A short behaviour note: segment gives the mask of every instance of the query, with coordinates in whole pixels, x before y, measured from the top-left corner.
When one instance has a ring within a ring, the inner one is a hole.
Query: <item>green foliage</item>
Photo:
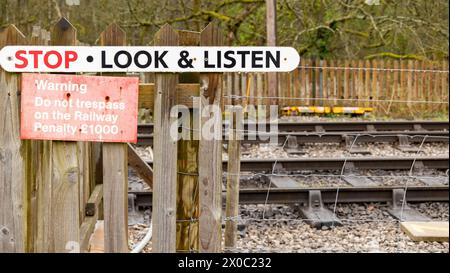
[[[367,5],[364,0],[278,0],[277,11],[278,44],[284,46],[294,46],[304,57],[323,58],[369,58],[380,57],[389,58],[444,59],[448,58],[449,36],[448,22],[449,14],[449,0],[428,1],[424,0],[388,0],[380,1],[380,5]],[[224,30],[227,44],[234,45],[264,45],[266,41],[266,17],[265,0],[101,0],[95,1],[81,0],[79,6],[67,6],[64,0],[30,0],[26,1],[0,0],[0,25],[13,23],[26,34],[30,34],[34,25],[48,30],[60,15],[65,16],[77,27],[79,40],[85,43],[94,44],[102,30],[110,23],[116,21],[127,33],[128,43],[133,45],[148,44],[159,27],[166,23],[173,24],[176,28],[199,31],[213,20],[218,21]]]

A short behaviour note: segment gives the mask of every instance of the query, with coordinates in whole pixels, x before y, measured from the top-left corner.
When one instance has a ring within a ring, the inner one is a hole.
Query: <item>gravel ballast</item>
[[[240,205],[239,239],[235,249],[227,249],[226,252],[281,252],[318,253],[324,252],[335,253],[359,252],[370,253],[386,252],[393,253],[415,252],[424,253],[449,253],[449,242],[414,242],[401,231],[399,223],[387,212],[388,206],[384,204],[374,203],[364,203],[362,204],[338,204],[336,208],[336,215],[343,222],[343,226],[318,229],[313,228],[301,220],[298,206],[274,205]],[[449,221],[449,210],[448,203],[421,203],[409,205],[436,221]],[[140,223],[129,227],[129,241],[130,249],[144,237],[148,229],[148,217],[144,217],[145,223]],[[143,252],[151,252],[151,242],[145,247]],[[328,205],[329,210],[333,211],[334,205]]]
[[[295,207],[287,206],[267,205],[265,217],[271,219],[290,219],[277,221],[265,220],[250,220],[254,218],[261,219],[264,209],[264,205],[253,205],[241,206],[242,222],[246,224],[245,232],[238,241],[236,252],[373,252],[420,252],[429,253],[442,252],[449,253],[449,247],[448,242],[443,243],[433,242],[414,242],[400,230],[400,224],[388,214],[386,205],[376,204],[355,204],[343,205],[339,204],[336,209],[337,216],[344,222],[343,226],[322,229],[318,230],[301,221],[298,211]],[[448,221],[448,203],[423,203],[418,205],[422,213],[439,220]],[[329,206],[332,211],[334,206]]]

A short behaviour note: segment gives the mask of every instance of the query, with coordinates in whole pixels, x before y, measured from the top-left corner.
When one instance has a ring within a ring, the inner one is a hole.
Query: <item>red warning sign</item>
[[[36,74],[22,73],[21,102],[21,139],[85,141],[114,142],[137,142],[138,88],[138,77],[106,77],[48,74]]]

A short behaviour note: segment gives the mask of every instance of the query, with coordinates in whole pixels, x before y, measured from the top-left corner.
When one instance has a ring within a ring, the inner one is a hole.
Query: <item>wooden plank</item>
[[[328,65],[327,60],[323,60],[322,63],[322,91],[322,95],[324,99],[322,105],[323,106],[329,106],[330,104],[330,100],[328,99],[332,96],[330,96],[329,83],[329,69],[327,69]]]
[[[193,97],[198,97],[200,94],[200,85],[196,83],[183,83],[177,85],[176,89],[177,103],[183,105],[187,106],[189,108],[193,108]],[[138,108],[145,108],[149,109],[153,111],[154,103],[154,94],[155,84],[151,83],[140,83],[139,86],[139,97]]]
[[[300,62],[300,63],[302,67],[299,69],[301,69],[300,73],[301,77],[300,85],[301,83],[300,96],[301,98],[305,98],[307,93],[307,82],[306,77],[307,79],[306,68],[303,66],[307,66],[306,65],[305,59],[301,59]],[[297,103],[298,106],[304,105],[305,103],[304,99],[300,100]]]
[[[311,105],[313,104],[313,100],[310,99],[314,97],[313,90],[313,68],[312,70],[313,63],[311,59],[307,59],[306,61],[307,71],[306,86],[307,84],[307,94],[306,98],[308,98],[307,102],[306,100],[306,105]]]
[[[384,70],[385,68],[385,62],[382,60],[378,60],[378,68],[382,69],[378,74],[378,82],[377,99],[382,101],[383,102],[378,102],[378,106],[379,105],[383,108],[381,109],[386,109],[386,103],[384,93],[385,95],[385,81],[386,71]]]
[[[318,99],[315,99],[314,101],[314,105],[319,106],[317,105],[321,105],[322,99],[321,101],[320,86],[320,60],[318,59],[314,59],[314,64],[312,65],[316,67],[314,70],[314,78],[315,76],[314,83],[314,87],[315,85],[314,91],[315,91],[313,96]]]
[[[214,139],[207,140],[202,136],[199,143],[199,150],[198,167],[199,175],[198,179],[199,183],[199,205],[200,209],[199,222],[199,252],[221,252],[221,246],[222,234],[221,230],[222,202],[221,196],[222,190],[222,130],[221,117],[220,113],[209,113],[202,114],[201,120],[202,128],[209,119],[215,118],[217,122],[215,124],[215,129],[217,133]],[[202,89],[201,100],[202,110],[208,105],[219,107],[222,99],[222,91],[221,87],[222,77],[222,73],[201,73],[200,78],[202,85]],[[216,24],[210,23],[200,34],[200,46],[219,46],[223,45],[223,34]]]
[[[52,173],[51,182],[52,197],[51,204],[52,213],[50,218],[53,225],[53,243],[55,252],[79,252],[80,232],[80,201],[79,196],[80,192],[81,168],[80,163],[78,146],[77,142],[71,142],[53,141],[51,155],[52,159],[51,164]],[[67,19],[61,18],[53,27],[51,33],[51,45],[55,46],[72,45],[76,45],[76,30]]]
[[[414,95],[413,84],[412,72],[413,66],[413,62],[412,60],[408,60],[407,66],[408,70],[407,75],[407,100],[410,101],[415,99]],[[414,106],[410,103],[407,104],[408,108],[409,108],[412,106]]]
[[[128,201],[127,197],[128,189],[128,177],[127,154],[127,145],[115,143],[103,143],[103,166],[104,198],[103,202],[104,206],[105,242],[105,252],[128,252]]]
[[[442,90],[440,91],[442,92],[441,94],[440,101],[448,101],[449,99],[449,91],[448,86],[449,74],[448,72],[446,73],[441,73],[441,81],[442,81],[441,85]],[[449,61],[443,61],[442,66],[442,70],[447,70],[449,69],[448,62]],[[448,113],[448,104],[442,104],[441,109],[442,110],[447,110]]]
[[[102,149],[103,171],[103,184],[104,196],[103,200],[104,208],[104,244],[106,253],[128,252],[128,179],[128,149],[127,144],[121,143],[102,143]],[[100,35],[100,44],[103,46],[122,46],[126,45],[126,34],[117,24],[113,23],[108,26]]]
[[[407,88],[406,83],[406,75],[405,68],[406,70],[405,62],[406,61],[402,60],[400,62],[400,69],[401,67],[400,76],[400,91],[401,89],[400,98],[403,102],[404,101],[408,100]],[[400,106],[403,106],[403,108],[406,104],[402,102]]]
[[[329,60],[328,67],[328,71],[329,79],[328,83],[329,83],[328,87],[329,91],[328,93],[330,100],[327,102],[329,102],[329,106],[333,106],[336,105],[337,101],[336,102],[337,94],[337,84],[336,73],[336,69],[332,68],[336,66],[336,64],[334,60]]]
[[[198,46],[200,43],[200,37],[199,32],[195,31],[181,30],[176,30],[177,33],[179,38],[179,46]]]
[[[364,89],[364,69],[363,71],[364,66],[364,62],[363,60],[359,60],[358,63],[359,70],[358,71],[358,83],[357,99],[360,100],[365,98]],[[363,102],[358,102],[358,106],[363,107],[361,106],[365,106],[365,103]]]
[[[435,86],[434,78],[434,74],[436,74],[430,71],[428,73],[427,71],[428,77],[428,92],[427,90],[428,97],[427,101],[432,101],[435,99],[434,84]],[[429,61],[428,64],[428,70],[434,70],[434,66],[433,61]],[[433,104],[431,104],[427,103],[427,111],[431,110],[433,106]]]
[[[376,60],[372,60],[372,65],[374,69],[372,75],[372,84],[371,93],[370,97],[375,100],[378,99],[377,93],[378,85],[378,73],[377,68],[378,68]],[[378,102],[375,102],[374,105],[378,105]]]
[[[286,73],[278,73],[279,82],[278,80],[277,84],[278,82],[278,96],[282,98],[280,98],[278,99],[279,108],[280,107],[288,106],[289,101],[286,99],[288,96]]]
[[[250,104],[253,106],[255,106],[256,101],[255,97],[256,79],[256,75],[253,73],[252,73],[248,75],[248,79],[250,83],[250,93],[249,93],[251,98],[250,99]]]
[[[262,98],[264,95],[264,87],[263,74],[261,73],[257,73],[256,75],[257,91],[256,89],[257,95],[257,103],[258,107],[264,104],[264,100]],[[227,85],[227,92],[231,92],[231,85]],[[227,82],[230,82],[230,79],[227,79]],[[230,100],[228,103],[231,104]]]
[[[233,87],[233,73],[227,73],[226,76],[226,81],[225,79],[226,85],[226,94],[228,97],[227,101],[227,105],[232,103],[231,102],[232,98],[229,96],[233,95],[230,93]],[[260,94],[258,94],[258,96],[263,96]]]
[[[230,132],[230,139],[228,143],[228,153],[229,163],[227,167],[227,179],[226,202],[226,210],[225,233],[225,248],[233,248],[236,246],[237,238],[237,222],[236,218],[239,212],[239,191],[240,169],[240,158],[241,148],[240,141],[236,140],[237,135],[235,131],[236,125],[233,121],[233,128]],[[236,120],[237,116],[235,113],[232,121]]]
[[[358,79],[358,71],[357,69],[353,69],[351,75],[351,85],[350,98],[353,100],[355,100],[357,96],[358,92],[358,84],[359,86]],[[357,60],[352,60],[351,63],[352,68],[356,68],[358,67],[358,63]],[[351,106],[358,106],[359,101],[356,101],[356,105],[354,101],[352,101],[351,104]]]
[[[83,222],[80,228],[80,248],[81,252],[89,252],[89,241],[99,217],[100,206],[103,198],[103,185],[97,185],[93,190],[91,195],[87,201],[85,208],[85,217]]]
[[[422,70],[427,70],[427,66],[426,61],[422,61],[421,66],[421,71],[422,69],[421,76],[421,85],[422,93],[421,91],[422,96],[422,100],[425,101],[428,99],[427,80],[427,73]],[[427,106],[425,103],[421,103],[420,106],[420,110],[423,111],[425,110]]]
[[[394,94],[392,91],[392,75],[391,71],[387,71],[386,76],[386,86],[384,92],[384,96],[386,100],[389,100],[387,109],[387,113],[389,113],[392,105],[393,104]],[[385,68],[390,69],[392,68],[392,64],[391,60],[386,60],[385,63]]]
[[[364,66],[365,70],[365,79],[364,94],[364,98],[366,101],[364,104],[365,107],[370,107],[372,106],[370,102],[369,101],[370,97],[371,81],[371,77],[372,73],[370,60],[365,60]]]
[[[233,248],[236,246],[237,238],[237,222],[236,218],[238,215],[239,205],[238,207],[239,199],[239,191],[240,169],[240,152],[241,146],[240,141],[236,139],[238,134],[236,131],[237,125],[236,121],[239,117],[242,121],[243,116],[242,109],[241,107],[236,114],[236,110],[231,113],[233,122],[230,125],[228,147],[228,160],[227,173],[226,205],[225,236],[225,248]],[[232,105],[239,105],[241,100],[232,100]],[[231,90],[232,93],[236,92],[235,90]]]
[[[20,111],[19,74],[15,74],[9,73],[0,68],[0,111],[3,115],[0,119],[0,221],[0,252],[25,252],[26,248],[27,234],[27,211],[28,207],[27,196],[27,177],[26,164],[27,156],[24,150],[25,142],[20,140]],[[25,45],[26,41],[24,36],[14,25],[10,25],[0,30],[0,49],[7,45]]]
[[[339,99],[343,99],[342,81],[342,77],[343,71],[341,67],[342,67],[342,63],[341,60],[337,60],[336,63],[336,67],[338,67],[338,69],[334,71],[336,71],[337,91],[337,98]],[[336,103],[341,106],[343,106],[343,102],[340,100],[336,100]]]
[[[240,86],[241,94],[240,94],[243,98],[243,107],[244,107],[248,104],[248,100],[246,92],[247,88],[247,77],[246,73],[242,73],[240,74],[240,78],[241,88]]]
[[[400,98],[399,93],[399,76],[398,69],[399,67],[398,60],[394,60],[394,70],[393,75],[394,79],[393,84],[393,92],[395,93],[394,97],[397,101]]]
[[[433,92],[434,96],[433,101],[439,101],[441,98],[441,82],[440,78],[442,74],[443,73],[434,72],[434,88]],[[438,104],[431,104],[431,110],[434,111],[438,109],[440,105]],[[437,70],[441,70],[440,64],[436,62],[435,64],[434,62],[434,69]]]
[[[141,158],[131,144],[128,143],[128,165],[134,169],[141,179],[143,179],[146,184],[151,188],[153,188],[153,170],[146,162],[146,161]]]
[[[300,83],[301,85],[299,71],[300,68],[298,68],[294,70],[293,75],[293,98],[296,98],[292,100],[292,105],[296,106],[299,105],[300,101],[297,99],[301,97],[301,88]]]
[[[53,233],[54,251],[58,253],[63,252],[79,252],[80,232],[80,219],[79,210],[80,208],[79,199],[80,168],[78,159],[79,155],[76,142],[53,141],[51,158],[52,156],[52,206],[51,223],[53,226]]]
[[[198,131],[188,130],[184,136],[189,136],[190,139],[186,138],[179,140],[177,144],[177,168],[178,172],[177,179],[177,185],[176,232],[176,252],[199,251],[199,187],[198,170],[199,150]],[[183,73],[179,75],[179,82],[186,83],[200,83],[200,73]],[[198,46],[199,42],[190,44],[193,40],[180,34],[178,41],[180,45],[191,46]],[[199,41],[200,32],[196,32],[191,35],[197,35],[197,41]],[[190,119],[194,122],[192,112],[190,111]],[[195,129],[192,123],[191,128]]]
[[[233,81],[233,89],[232,91],[234,96],[237,96],[237,101],[238,99],[241,103],[242,102],[242,98],[241,85],[240,77],[239,73],[233,73],[234,76]]]
[[[343,98],[345,99],[349,99],[350,95],[350,70],[347,68],[350,68],[350,62],[347,60],[345,60],[344,63],[344,67],[346,68],[344,71],[344,83]],[[343,101],[343,105],[348,106],[348,101]]]
[[[38,252],[37,247],[38,243],[42,246],[46,247],[50,244],[48,239],[50,234],[49,232],[41,232],[52,226],[48,224],[51,219],[45,218],[45,215],[49,215],[51,211],[51,208],[49,200],[51,200],[51,170],[49,170],[51,164],[47,161],[51,159],[49,155],[51,150],[51,141],[27,141],[27,150],[29,157],[27,160],[28,198],[29,198],[28,221],[27,227],[28,233],[28,243],[27,252]],[[30,45],[48,45],[50,34],[49,32],[38,28],[34,28],[33,31]],[[46,238],[40,237],[37,235],[47,234]],[[46,170],[41,169],[42,166],[47,166]],[[46,214],[41,212],[49,212]]]
[[[154,142],[154,163],[153,167],[154,171],[153,179],[154,183],[153,198],[153,229],[152,248],[153,252],[175,252],[176,246],[176,197],[177,175],[177,142],[170,136],[170,126],[176,121],[176,117],[170,117],[170,109],[176,104],[176,86],[178,82],[178,75],[174,74],[160,73],[156,73],[156,77],[155,81],[156,85],[154,119],[155,127],[160,129],[155,131]],[[178,46],[178,36],[171,26],[166,24],[155,34],[155,46]]]
[[[449,221],[446,222],[401,222],[401,229],[414,241],[424,241],[445,242],[449,242]]]
[[[290,72],[286,72],[286,80],[287,96],[288,98],[292,98],[293,97],[292,88],[292,82],[291,84],[292,78],[292,73]],[[289,99],[285,102],[289,105],[287,106],[291,106],[294,105],[292,99]]]
[[[420,101],[421,100],[420,95],[420,88],[419,84],[420,74],[417,70],[421,69],[420,68],[418,59],[417,61],[416,59],[414,62],[414,69],[416,70],[414,73],[414,97],[415,99]],[[415,107],[415,108],[417,112],[417,107]]]

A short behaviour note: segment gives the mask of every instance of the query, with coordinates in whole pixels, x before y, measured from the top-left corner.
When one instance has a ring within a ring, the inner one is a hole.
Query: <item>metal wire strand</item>
[[[308,98],[296,97],[271,96],[253,96],[231,95],[223,95],[224,98],[235,99],[249,98],[250,99],[269,99],[292,100],[303,100],[310,101],[317,100],[330,101],[328,100],[335,101],[341,101],[364,102],[375,102],[398,103],[416,103],[420,104],[421,103],[426,104],[424,103],[431,104],[449,104],[449,101],[429,101],[407,100],[401,100],[379,99],[371,99],[349,98],[316,98],[306,97]]]

